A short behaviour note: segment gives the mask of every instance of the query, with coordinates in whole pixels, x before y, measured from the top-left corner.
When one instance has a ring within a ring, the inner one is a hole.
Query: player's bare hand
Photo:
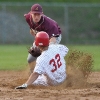
[[[22,85],[14,88],[17,89],[26,89],[27,88],[27,84],[24,84]]]

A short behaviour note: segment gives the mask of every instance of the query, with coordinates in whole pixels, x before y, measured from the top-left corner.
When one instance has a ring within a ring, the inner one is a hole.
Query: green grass
[[[28,52],[27,51],[27,47],[23,45],[1,45],[0,48],[0,70],[20,70],[24,68],[25,68],[25,67],[27,64],[27,56]]]
[[[27,47],[29,46],[25,45],[0,45],[0,70],[21,70],[25,68],[26,68],[27,64],[28,66],[27,59],[27,54],[28,56]],[[100,71],[100,59],[99,61],[100,53],[100,47],[99,45],[95,46],[85,45],[81,46],[83,45],[71,46],[72,45],[68,46],[69,50],[76,50],[83,51],[92,55],[94,62],[94,66],[93,70],[96,71]]]

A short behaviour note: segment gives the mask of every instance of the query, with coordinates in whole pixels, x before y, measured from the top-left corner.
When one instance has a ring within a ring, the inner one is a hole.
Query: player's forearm
[[[30,32],[30,34],[34,36],[36,35],[35,29],[34,31],[31,27]]]
[[[28,85],[30,85],[38,78],[39,74],[34,72],[35,73],[32,73],[26,83]]]
[[[54,37],[50,38],[49,43],[51,44],[55,44],[56,43],[56,39],[57,38]]]

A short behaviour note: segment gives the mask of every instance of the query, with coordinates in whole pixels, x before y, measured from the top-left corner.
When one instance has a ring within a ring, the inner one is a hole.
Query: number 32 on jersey
[[[61,55],[57,54],[55,55],[55,59],[52,58],[49,62],[49,64],[53,66],[52,70],[51,71],[51,72],[55,72],[59,67],[60,69],[61,64],[62,65],[61,61],[60,56]]]

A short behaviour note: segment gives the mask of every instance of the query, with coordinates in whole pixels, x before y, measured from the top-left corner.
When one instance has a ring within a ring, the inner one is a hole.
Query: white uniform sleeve
[[[44,62],[45,64],[44,60],[40,60],[42,59],[38,57],[36,61],[36,65],[34,69],[34,72],[36,72],[40,74],[44,74],[45,73],[44,70],[44,64],[45,66]],[[38,60],[38,58],[39,58],[39,59]]]
[[[68,54],[69,49],[67,47],[63,45],[59,45],[59,49],[62,56],[66,56],[67,52]]]

